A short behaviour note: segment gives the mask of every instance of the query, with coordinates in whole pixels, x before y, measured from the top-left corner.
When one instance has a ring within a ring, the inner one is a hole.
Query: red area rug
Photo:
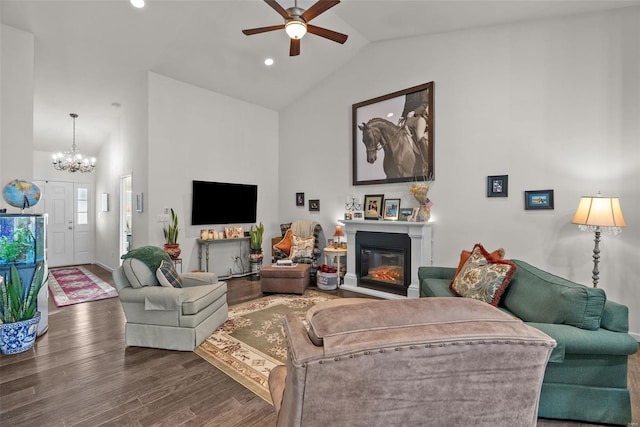
[[[116,289],[93,274],[83,267],[64,267],[50,270],[48,283],[50,292],[54,300],[55,304],[59,307],[117,297],[118,295]]]

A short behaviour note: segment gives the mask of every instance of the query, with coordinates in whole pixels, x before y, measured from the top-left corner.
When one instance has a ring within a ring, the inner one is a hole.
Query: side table
[[[330,246],[324,248],[325,264],[329,265],[328,258],[329,256],[333,257],[333,262],[337,265],[338,275],[338,286],[339,286],[344,275],[341,269],[341,257],[347,257],[347,248],[335,248]]]

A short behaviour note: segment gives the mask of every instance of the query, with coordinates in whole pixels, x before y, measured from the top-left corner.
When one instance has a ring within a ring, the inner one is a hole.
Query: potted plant
[[[169,223],[163,228],[165,239],[164,249],[167,254],[173,259],[179,258],[181,251],[177,242],[179,233],[178,224],[178,218],[174,210],[171,207],[171,219]]]
[[[0,277],[0,324],[0,354],[10,354],[22,352],[32,348],[36,337],[40,317],[40,313],[37,309],[37,296],[44,282],[44,273],[45,267],[43,262],[38,262],[35,267],[33,277],[29,286],[24,287],[23,283],[15,264],[11,265],[10,277]]]
[[[251,251],[250,256],[250,265],[252,273],[258,273],[261,268],[263,259],[262,248],[262,242],[264,230],[264,226],[261,222],[260,225],[255,227],[252,225],[249,230],[250,240],[250,247]]]

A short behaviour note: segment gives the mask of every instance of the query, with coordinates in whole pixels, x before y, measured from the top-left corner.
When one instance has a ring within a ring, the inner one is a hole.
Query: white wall
[[[629,304],[631,331],[640,335],[640,287],[635,285],[640,275],[640,128],[640,8],[635,7],[594,14],[375,43],[367,47],[354,60],[280,113],[280,218],[286,220],[301,217],[318,219],[327,231],[343,216],[345,195],[383,194],[387,197],[402,197],[402,206],[416,206],[407,192],[409,184],[351,186],[352,143],[351,104],[430,81],[435,81],[435,179],[430,192],[434,230],[434,265],[456,266],[460,252],[481,241],[489,250],[504,247],[508,258],[520,259],[576,282],[591,286],[593,234],[581,232],[570,222],[581,195],[602,193],[619,196],[628,225],[620,236],[604,236],[601,245],[600,284],[610,299]],[[555,189],[555,209],[548,211],[524,211],[524,190]],[[486,176],[509,174],[509,198],[486,198]],[[306,198],[320,198],[322,211],[316,215],[294,205],[294,192],[305,192]]]
[[[0,188],[13,179],[33,180],[33,167],[31,159],[33,147],[33,97],[34,55],[34,38],[32,34],[2,24],[1,29],[1,55],[2,59],[1,82],[2,87],[1,108],[1,118],[2,124],[0,142]],[[4,200],[0,198],[0,208],[7,207],[9,212],[17,212],[20,210],[8,206]]]
[[[144,204],[150,219],[148,224],[149,244],[164,245],[163,223],[156,220],[158,214],[163,214],[165,208],[174,208],[181,224],[179,240],[185,272],[198,268],[197,243],[200,228],[214,228],[219,231],[225,226],[190,226],[192,180],[216,181],[258,185],[257,220],[265,225],[265,239],[262,246],[269,253],[270,236],[279,233],[278,196],[278,116],[277,112],[187,84],[157,74],[149,73],[149,143],[148,147],[149,187]],[[239,246],[229,243],[211,246],[211,270],[225,275],[233,264],[231,257],[239,254]],[[234,200],[211,200],[212,209],[234,209]],[[237,224],[249,229],[250,224]]]

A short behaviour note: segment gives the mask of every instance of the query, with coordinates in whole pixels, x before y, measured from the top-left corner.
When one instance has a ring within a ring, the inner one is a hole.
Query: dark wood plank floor
[[[13,356],[0,356],[0,426],[179,426],[275,426],[275,415],[272,407],[193,353],[130,347],[124,345],[124,316],[118,298],[58,308],[50,298],[49,331],[38,339],[33,350]],[[262,296],[258,281],[234,279],[228,282],[228,302],[235,304]],[[633,419],[637,426],[640,419],[640,355],[636,354],[630,359],[629,382],[632,393]],[[99,266],[85,266],[104,280],[112,284],[111,274]],[[588,424],[539,420],[538,426],[588,426]],[[341,291],[330,291],[344,296],[360,296],[356,294]]]

